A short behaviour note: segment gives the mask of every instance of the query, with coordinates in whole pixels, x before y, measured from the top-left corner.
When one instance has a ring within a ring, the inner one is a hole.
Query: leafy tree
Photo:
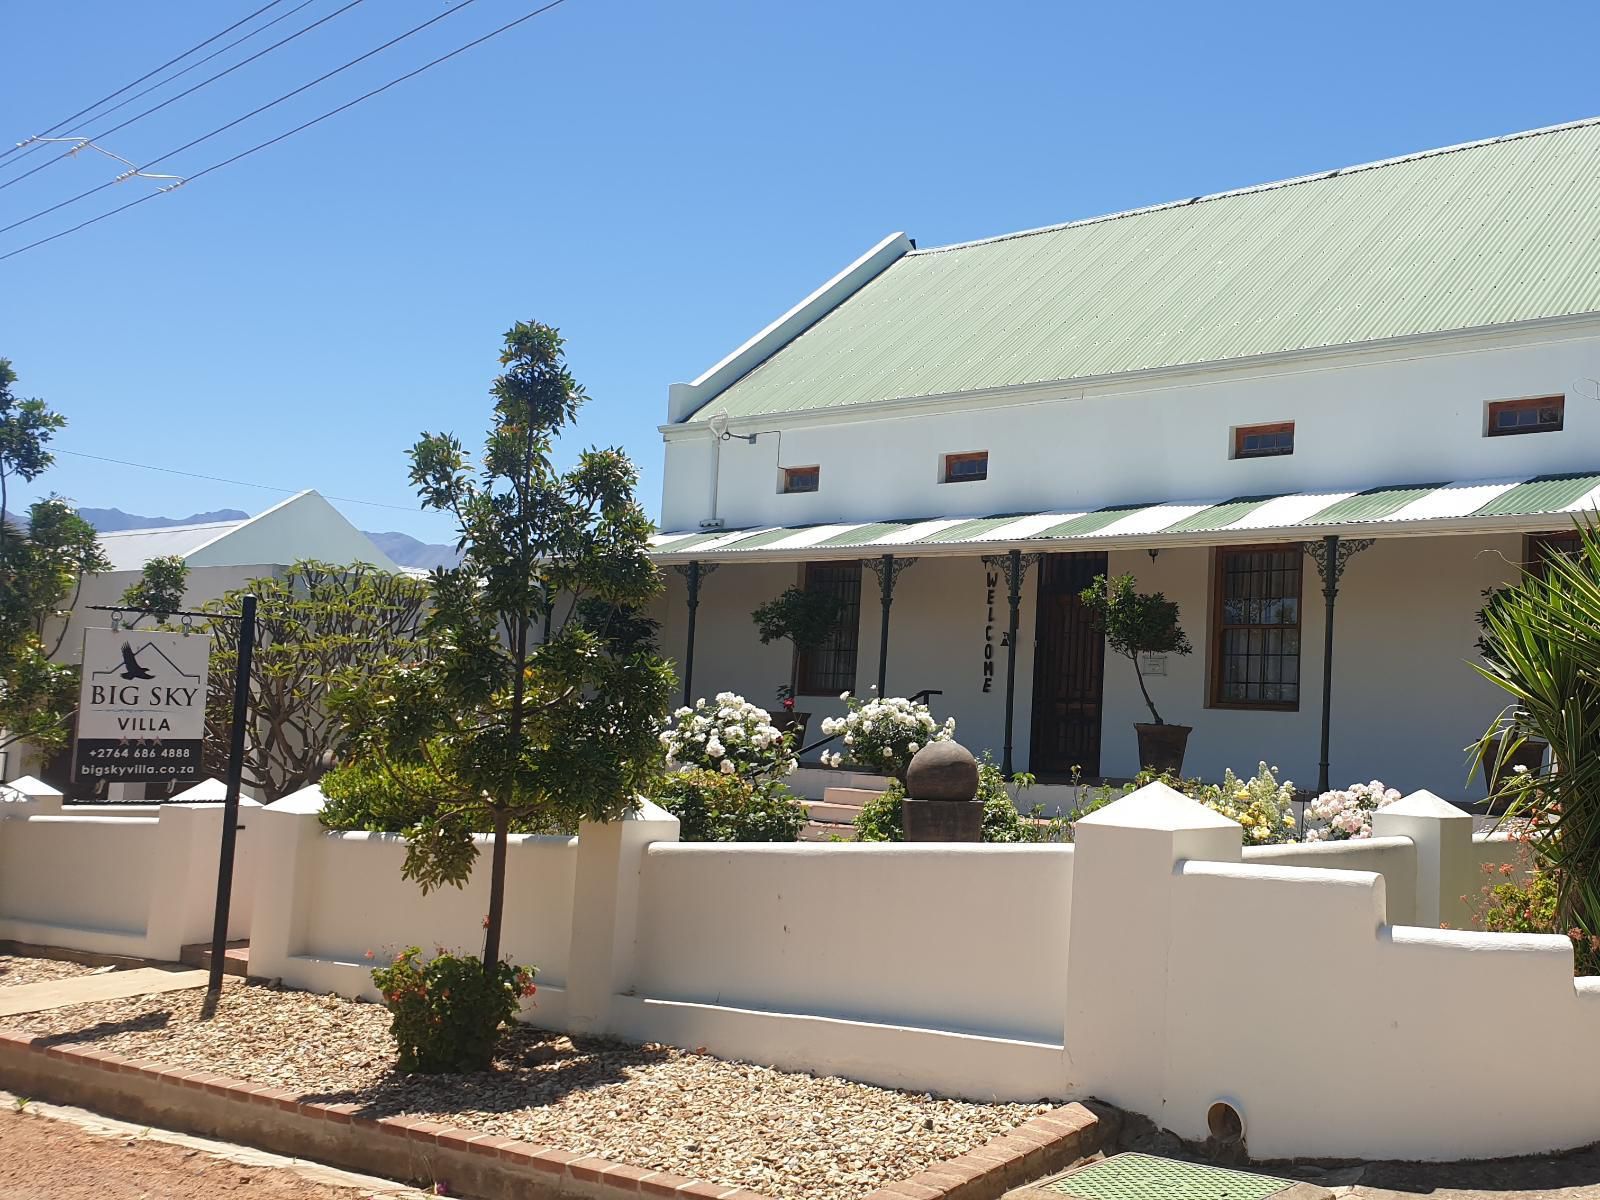
[[[173,612],[181,608],[187,585],[188,565],[181,555],[153,557],[146,562],[137,581],[124,590],[119,603],[129,609],[160,613]],[[145,618],[146,612],[136,612],[129,617],[127,624],[132,628]]]
[[[30,505],[26,525],[16,525],[9,510],[9,481],[32,482],[54,462],[47,443],[67,422],[38,399],[19,399],[11,389],[17,377],[8,360],[0,359],[0,748],[25,740],[47,751],[65,746],[76,701],[78,668],[52,661],[66,634],[66,617],[76,602],[85,574],[109,568],[93,528],[63,499],[53,496]]]
[[[492,857],[483,969],[496,971],[503,919],[507,833],[519,821],[554,824],[620,818],[660,767],[659,733],[673,680],[661,658],[602,637],[574,615],[586,598],[625,610],[641,608],[660,587],[647,552],[652,526],[634,497],[637,473],[619,449],[585,451],[571,471],[559,472],[552,460],[554,440],[574,419],[585,395],[566,367],[558,331],[537,323],[518,323],[505,337],[486,448],[475,470],[453,434],[424,435],[411,452],[411,479],[426,507],[449,513],[457,523],[463,562],[431,576],[433,607],[425,623],[426,656],[384,672],[344,697],[344,708],[360,733],[360,752],[414,792],[424,814],[409,831],[404,873],[425,889],[466,882],[477,856],[474,831],[492,830]],[[550,638],[534,642],[548,618]]]
[[[1192,647],[1179,622],[1179,607],[1160,593],[1137,593],[1134,575],[1124,574],[1108,581],[1105,576],[1098,576],[1080,594],[1080,599],[1106,637],[1108,648],[1132,661],[1143,698],[1156,725],[1164,724],[1146,688],[1138,656],[1144,653],[1171,653],[1186,655],[1192,653]]]
[[[246,731],[243,781],[272,801],[316,782],[343,748],[347,730],[328,705],[332,693],[355,686],[369,673],[414,655],[427,595],[424,581],[361,564],[342,568],[317,561],[299,561],[280,576],[255,579],[204,606],[207,612],[239,614],[245,594],[258,596],[256,639],[251,666],[253,717]],[[208,681],[205,752],[207,772],[219,776],[226,772],[234,681],[238,658],[238,621],[209,621],[213,644]]]
[[[791,664],[791,675],[786,691],[780,691],[780,699],[794,698],[798,684],[799,654],[822,648],[838,631],[843,612],[843,602],[832,594],[806,590],[792,585],[778,596],[755,609],[751,614],[763,645],[779,640],[790,640],[795,652]]]

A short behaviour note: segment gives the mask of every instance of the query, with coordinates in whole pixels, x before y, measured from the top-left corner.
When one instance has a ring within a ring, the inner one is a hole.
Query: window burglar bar
[[[232,704],[229,755],[228,759],[208,986],[208,1002],[213,1003],[220,997],[226,961],[227,937],[236,852],[245,732],[250,702],[250,676],[256,630],[257,597],[248,593],[243,597],[239,614],[155,610],[126,606],[89,606],[92,610],[186,619],[231,620],[239,622],[238,649]]]

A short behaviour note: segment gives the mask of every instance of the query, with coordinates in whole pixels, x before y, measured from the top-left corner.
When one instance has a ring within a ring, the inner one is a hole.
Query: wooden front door
[[[1066,777],[1077,766],[1087,779],[1099,776],[1105,643],[1079,598],[1079,593],[1108,568],[1106,553],[1044,554],[1039,565],[1030,770],[1041,777]]]

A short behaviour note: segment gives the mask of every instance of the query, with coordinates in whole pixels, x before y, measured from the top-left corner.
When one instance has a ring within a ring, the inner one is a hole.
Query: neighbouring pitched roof
[[[186,557],[203,546],[244,526],[247,521],[232,521],[105,532],[99,534],[100,544],[110,561],[112,571],[140,570],[151,558],[173,556]]]
[[[1017,548],[1036,551],[1141,545],[1218,544],[1230,541],[1319,537],[1329,534],[1404,536],[1502,530],[1571,528],[1574,521],[1600,516],[1600,471],[1505,479],[1393,484],[1370,488],[1237,497],[1221,500],[1127,504],[1090,509],[775,527],[659,533],[652,538],[652,557],[659,562],[749,560],[798,561],[897,554],[979,553]]]
[[[907,252],[701,407],[697,417],[843,408],[887,400],[1095,377],[1600,312],[1600,122],[1596,119],[981,241]]]

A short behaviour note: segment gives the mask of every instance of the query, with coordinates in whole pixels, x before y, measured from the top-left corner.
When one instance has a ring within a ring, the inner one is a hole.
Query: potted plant
[[[1164,723],[1145,685],[1138,656],[1148,653],[1191,654],[1192,647],[1180,624],[1178,605],[1159,593],[1138,593],[1133,574],[1124,574],[1110,580],[1100,575],[1079,596],[1105,636],[1109,649],[1131,660],[1144,701],[1150,712],[1153,723],[1135,723],[1141,769],[1180,774],[1191,727]]]
[[[793,646],[790,680],[777,689],[782,712],[773,715],[772,724],[793,735],[796,750],[803,746],[810,713],[797,711],[795,705],[798,683],[798,666],[800,653],[821,649],[837,632],[843,609],[843,603],[835,596],[791,586],[778,596],[755,609],[751,614],[763,645],[778,640],[788,640]]]

